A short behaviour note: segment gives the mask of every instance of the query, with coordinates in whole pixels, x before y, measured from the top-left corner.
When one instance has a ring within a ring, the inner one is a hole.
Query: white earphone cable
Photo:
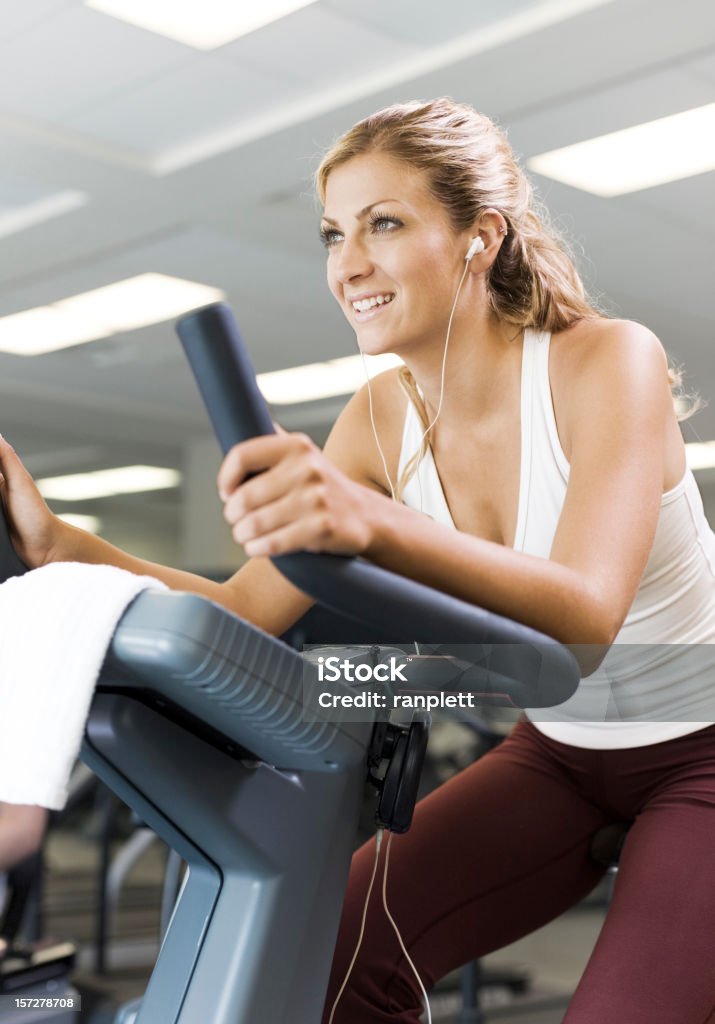
[[[440,392],[438,407],[435,416],[424,432],[420,440],[418,451],[421,451],[425,439],[437,422],[441,412],[443,402],[447,355],[453,320],[458,300],[469,266],[469,262],[467,258],[455,295],[449,318],[442,360]],[[389,474],[386,458],[379,437],[374,418],[374,412],[370,378],[363,351],[359,348],[367,384],[371,424],[375,440],[381,459],[390,490],[392,499],[396,501],[396,489]],[[420,499],[420,511],[423,511],[423,499],[421,479],[418,463],[416,472]]]
[[[339,991],[334,1001],[329,1018],[328,1024],[332,1024],[336,1008],[346,986],[353,969],[355,963],[361,946],[364,934],[366,918],[370,899],[376,875],[384,832],[384,828],[378,828],[376,836],[376,847],[375,858],[372,872],[364,905],[360,930],[356,947],[354,953]]]
[[[437,411],[434,418],[425,431],[422,437],[420,444],[435,425],[440,415],[443,402],[444,392],[446,362],[449,342],[451,333],[452,323],[458,299],[469,265],[465,261],[465,266],[457,289],[449,318],[442,361],[440,395]]]
[[[386,478],[389,485],[392,499],[396,500],[395,490],[388,470],[387,463],[379,438],[374,418],[373,401],[369,374],[363,351],[360,348],[360,352],[363,368],[367,381],[370,417],[373,433],[382,462]]]
[[[409,955],[405,946],[399,929],[387,906],[386,893],[387,876],[389,864],[390,849],[393,836],[391,832],[388,837],[383,874],[382,897],[384,910],[388,919],[394,930],[403,953],[418,983],[422,996],[426,1013],[426,1024],[432,1024],[431,1009],[427,993],[415,965]]]
[[[464,269],[458,285],[449,318],[444,348],[441,371],[440,398],[435,416],[424,432],[420,440],[418,451],[421,451],[425,439],[436,424],[441,412],[444,394],[445,376],[447,355],[453,319],[457,303],[469,266],[469,260],[466,260]],[[420,469],[419,463],[416,472],[419,491],[420,507],[420,512],[423,512],[423,496]]]

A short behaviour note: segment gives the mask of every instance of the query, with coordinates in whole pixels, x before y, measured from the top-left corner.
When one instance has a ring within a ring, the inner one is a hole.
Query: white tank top
[[[680,482],[663,495],[654,542],[636,597],[609,653],[597,672],[582,680],[575,696],[555,709],[527,709],[527,715],[542,732],[554,740],[587,748],[622,748],[649,745],[689,734],[715,722],[715,536],[708,525],[693,473],[688,469]],[[514,549],[548,559],[566,494],[570,467],[559,442],[549,382],[550,333],[525,330],[522,364],[521,393],[521,460],[519,501]],[[430,450],[405,488],[403,498],[406,505],[419,509],[439,523],[454,525]],[[420,443],[424,428],[415,407],[408,401],[397,478]]]

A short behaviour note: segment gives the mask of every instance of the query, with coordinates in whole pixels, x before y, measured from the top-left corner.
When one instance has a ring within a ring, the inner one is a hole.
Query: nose
[[[341,244],[337,260],[336,275],[339,282],[345,284],[356,279],[369,275],[373,269],[369,254],[365,246],[359,238],[350,239],[346,237]]]

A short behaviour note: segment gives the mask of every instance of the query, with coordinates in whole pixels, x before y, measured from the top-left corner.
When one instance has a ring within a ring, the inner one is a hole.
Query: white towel
[[[164,583],[147,576],[138,576],[111,566],[76,563],[53,563],[0,584],[0,801],[61,809],[67,800],[67,783],[78,754],[95,684],[118,620],[134,596],[146,588],[167,589]]]

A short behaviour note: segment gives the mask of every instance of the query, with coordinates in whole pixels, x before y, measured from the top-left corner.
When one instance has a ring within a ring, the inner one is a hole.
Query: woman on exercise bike
[[[549,226],[502,132],[472,108],[445,99],[390,107],[357,124],[329,150],[317,173],[329,286],[365,354],[396,352],[405,368],[382,374],[347,403],[322,453],[305,435],[280,433],[239,444],[225,458],[217,482],[227,521],[250,561],[223,585],[136,558],[53,517],[8,443],[0,442],[5,502],[17,551],[31,567],[58,560],[110,563],[208,596],[272,633],[281,634],[312,602],[282,578],[265,556],[302,549],[353,554],[526,624],[573,646],[587,675],[615,652],[616,675],[599,670],[580,685],[587,701],[563,706],[542,717],[527,712],[502,744],[420,803],[411,830],[392,844],[388,901],[417,974],[427,989],[451,970],[543,926],[587,895],[606,869],[589,855],[594,834],[611,823],[630,824],[608,918],[564,1020],[570,1024],[702,1024],[715,1018],[711,939],[715,929],[715,734],[707,674],[694,678],[679,653],[715,643],[715,545],[686,457],[673,406],[672,378],[662,344],[641,324],[607,318],[589,302],[566,250]],[[377,899],[369,905],[364,943],[336,1009],[332,1009],[353,955],[376,849],[372,841],[355,854],[326,1005],[324,1024],[418,1024],[422,1010],[421,987]],[[633,663],[620,655],[633,648],[644,655]]]

